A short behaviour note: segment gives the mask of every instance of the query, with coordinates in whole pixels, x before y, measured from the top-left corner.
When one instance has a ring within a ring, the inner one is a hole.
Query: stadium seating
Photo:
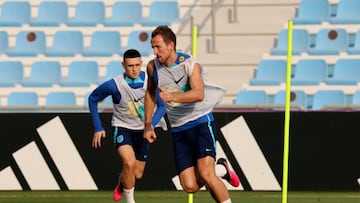
[[[8,46],[9,46],[8,33],[5,31],[0,31],[0,55],[7,52]]]
[[[93,61],[72,61],[70,64],[68,73],[67,77],[64,78],[59,81],[59,85],[63,87],[87,87],[91,85],[92,84],[96,84],[98,81],[99,76],[98,75],[98,66],[97,62]]]
[[[291,84],[294,85],[318,85],[326,80],[328,73],[327,75],[328,66],[325,60],[323,59],[300,59],[297,63],[294,70],[294,76],[291,80]]]
[[[61,64],[57,61],[37,61],[32,64],[30,77],[21,81],[21,85],[25,87],[52,87],[53,85],[58,83],[61,78]]]
[[[76,55],[81,53],[83,49],[83,35],[81,31],[57,31],[54,36],[53,38],[53,42],[52,46],[47,49],[44,53],[45,55],[51,57],[51,56],[72,57]]]
[[[92,34],[90,47],[85,47],[83,51],[82,52],[83,56],[111,56],[115,54],[119,53],[122,47],[121,42],[121,37],[119,32],[115,31],[96,31]]]
[[[140,23],[143,26],[150,26],[165,25],[169,25],[180,22],[180,17],[178,3],[177,1],[153,1],[150,6],[150,8],[149,15],[141,20]]]
[[[60,107],[76,106],[76,96],[74,92],[70,91],[52,91],[51,93],[50,91],[46,97],[46,101],[45,106],[49,107],[50,106],[55,107],[53,106]]]
[[[334,69],[333,77],[326,80],[327,85],[357,85],[360,80],[360,59],[338,59],[335,64]]]
[[[360,22],[360,12],[359,14],[360,6],[360,1],[358,0],[340,0],[338,3],[337,7],[336,16],[331,18],[329,20],[331,24],[359,24]]]
[[[116,61],[109,61],[106,67],[106,72],[104,78],[100,78],[98,83],[101,83],[106,81],[121,74],[125,72],[124,68],[122,66],[121,61],[114,60]]]
[[[32,26],[59,26],[67,20],[68,16],[68,6],[66,2],[64,1],[50,2],[52,1],[44,1],[40,3],[38,10],[38,14],[36,18],[30,20],[29,24]]]
[[[104,2],[100,1],[79,1],[76,5],[75,11],[75,15],[73,18],[69,18],[65,23],[69,26],[95,26],[102,23],[105,17],[105,7]]]
[[[134,30],[129,34],[126,49],[120,50],[120,55],[123,55],[124,51],[128,49],[137,49],[141,55],[142,56],[150,56],[153,52],[153,50],[151,46],[151,30]]]
[[[346,51],[348,54],[352,55],[356,54],[360,54],[360,30],[358,30],[355,34],[354,39],[353,46],[349,47]]]
[[[1,4],[0,26],[14,26],[19,27],[23,25],[24,24],[28,23],[31,17],[31,7],[29,1],[6,1]]]
[[[263,90],[242,90],[237,93],[236,98],[234,102],[234,104],[239,105],[244,105],[250,107],[255,107],[258,105],[268,104],[268,98],[266,92]]]
[[[16,36],[16,42],[15,47],[9,47],[7,54],[9,56],[21,56],[25,57],[36,56],[39,54],[41,54],[45,51],[46,47],[46,37],[44,31],[41,30],[37,31],[26,31],[24,30],[19,32]]]
[[[317,91],[316,91],[313,97],[313,101],[312,105],[311,110],[325,110],[338,109],[342,109],[346,108],[346,97],[344,91],[340,90],[319,90]]]
[[[302,53],[306,52],[310,46],[309,38],[309,34],[307,30],[303,29],[293,29],[292,36],[292,54],[295,55],[299,55]],[[271,49],[271,55],[287,55],[288,49],[288,30],[286,29],[282,29],[284,30],[281,30],[278,36],[277,42],[275,47]]]
[[[290,92],[290,109],[293,110],[306,110],[308,106],[307,103],[307,96],[304,90],[295,90]],[[286,99],[286,92],[285,90],[281,90],[277,92],[274,98],[274,104],[280,105],[284,105],[281,107],[276,107],[273,109],[279,110],[283,110],[285,109]]]
[[[112,14],[110,18],[106,18],[103,23],[106,26],[134,26],[135,24],[139,24],[141,19],[142,19],[142,6],[140,1],[118,1],[113,4],[112,9]]]
[[[354,94],[353,95],[351,102],[348,106],[351,110],[354,110],[359,111],[360,109],[360,90],[356,90]]]
[[[39,103],[38,102],[38,96],[36,92],[32,91],[22,92],[24,91],[14,91],[9,94],[8,99],[7,106],[12,106],[31,107],[38,107]]]
[[[328,0],[301,0],[298,10],[297,16],[292,19],[294,24],[294,25],[299,24],[320,24],[329,20],[331,12],[331,9],[330,4]]]
[[[254,78],[250,80],[250,85],[279,85],[285,81],[286,77],[286,61],[281,59],[273,59],[275,60],[267,59],[263,59],[259,62],[256,74]]]
[[[315,43],[315,47],[310,47],[308,51],[309,55],[339,55],[341,51],[346,51],[348,47],[349,42],[348,39],[348,34],[346,30],[342,28],[335,29],[327,28],[323,28],[317,33]]]
[[[13,87],[18,84],[23,80],[24,74],[24,69],[23,65],[21,61],[0,61],[0,87]]]

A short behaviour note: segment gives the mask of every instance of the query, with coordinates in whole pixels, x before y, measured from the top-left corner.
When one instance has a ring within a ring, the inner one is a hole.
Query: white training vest
[[[147,76],[145,73],[144,83],[143,87],[134,89],[129,86],[124,79],[124,75],[122,74],[112,79],[114,80],[121,95],[121,99],[119,104],[114,104],[114,109],[112,119],[112,126],[117,126],[126,128],[134,130],[142,130],[144,127],[144,121],[140,118],[144,118],[144,97],[147,85]]]
[[[194,103],[188,103],[164,102],[167,110],[167,114],[172,128],[181,126],[190,121],[196,120],[202,116],[207,114],[211,112],[214,107],[221,101],[225,93],[225,89],[219,86],[207,83],[205,75],[201,66],[201,70],[203,77],[205,85],[205,96],[203,101]],[[190,88],[189,82],[189,78],[192,73],[194,66],[195,62],[193,57],[190,57],[183,62],[177,65],[170,68],[160,64],[156,58],[154,60],[155,66],[157,70],[158,78],[158,84],[165,89],[170,92],[184,92]]]

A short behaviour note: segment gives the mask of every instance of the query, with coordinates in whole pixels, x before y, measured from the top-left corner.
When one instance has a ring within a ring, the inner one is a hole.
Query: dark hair
[[[127,49],[123,55],[123,57],[124,59],[131,58],[141,57],[140,53],[136,50],[134,49],[128,49],[128,51]]]
[[[174,32],[166,25],[161,25],[157,27],[153,30],[152,34],[152,38],[153,38],[158,35],[161,35],[165,43],[168,44],[171,42],[175,43],[174,44],[174,49],[176,49],[176,36]]]

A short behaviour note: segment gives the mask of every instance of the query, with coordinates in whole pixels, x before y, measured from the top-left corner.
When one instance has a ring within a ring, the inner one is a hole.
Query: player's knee
[[[128,161],[124,161],[123,166],[123,168],[128,169],[126,170],[133,171],[135,169],[135,165],[136,163],[134,159],[134,161],[130,160],[126,160]]]
[[[210,171],[206,170],[201,170],[203,171],[199,171],[199,175],[201,179],[206,181],[207,180],[211,179],[213,175]]]
[[[194,193],[198,191],[199,189],[199,188],[198,184],[194,183],[185,183],[187,184],[182,184],[183,190],[188,193]]]

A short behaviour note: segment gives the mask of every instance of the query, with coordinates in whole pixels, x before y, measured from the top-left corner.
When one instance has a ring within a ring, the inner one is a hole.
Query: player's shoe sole
[[[227,172],[222,178],[226,180],[234,187],[238,187],[240,184],[240,180],[238,176],[235,172],[231,170],[228,164],[226,159],[222,158],[219,158],[217,162],[217,164],[220,164],[225,166]]]
[[[119,201],[123,196],[123,186],[120,180],[121,179],[120,177],[122,176],[119,176],[119,179],[117,184],[115,188],[113,193],[113,197],[114,201]]]

